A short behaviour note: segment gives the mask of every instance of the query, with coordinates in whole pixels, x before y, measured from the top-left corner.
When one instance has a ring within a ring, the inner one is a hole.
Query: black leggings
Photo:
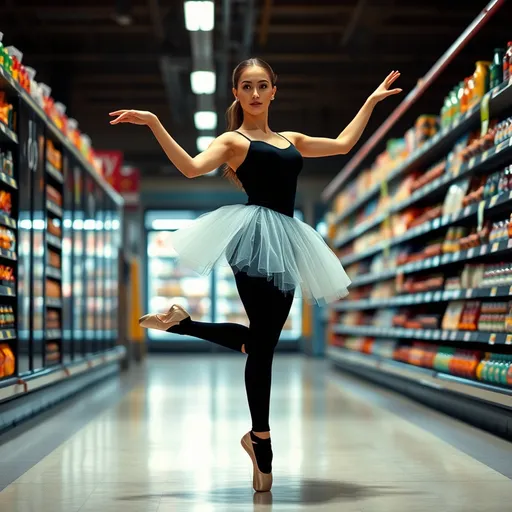
[[[269,432],[269,410],[273,355],[283,327],[290,311],[293,299],[293,293],[284,293],[264,277],[252,277],[242,272],[236,272],[235,278],[238,291],[250,323],[249,327],[234,323],[210,323],[187,321],[170,329],[171,332],[188,335],[203,339],[240,352],[244,343],[247,356],[245,371],[245,382],[248,402],[252,420],[252,430],[256,432]]]

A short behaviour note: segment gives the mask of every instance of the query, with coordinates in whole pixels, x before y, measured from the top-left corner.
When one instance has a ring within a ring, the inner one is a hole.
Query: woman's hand
[[[140,125],[146,125],[150,127],[155,125],[157,123],[158,119],[155,114],[147,111],[129,110],[119,110],[108,114],[111,116],[118,116],[109,123],[113,125],[121,123],[128,123]]]
[[[403,90],[400,88],[389,89],[394,82],[399,78],[400,72],[396,71],[392,71],[373,93],[370,97],[370,99],[377,103],[392,95],[399,94]]]

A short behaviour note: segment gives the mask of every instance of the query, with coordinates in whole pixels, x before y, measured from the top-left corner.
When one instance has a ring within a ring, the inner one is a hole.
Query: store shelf
[[[63,212],[61,207],[60,207],[50,200],[47,199],[46,204],[48,211],[61,218],[63,217]]]
[[[394,170],[386,179],[388,183],[405,174],[412,169],[424,166],[426,162],[434,161],[447,154],[461,135],[476,126],[480,119],[480,106],[475,106],[466,113],[462,115],[450,126],[440,131]],[[508,83],[504,83],[491,91],[490,111],[494,117],[498,115],[512,104],[512,78]],[[381,190],[381,183],[373,185],[370,190],[337,216],[334,223],[340,223],[353,213],[359,209]],[[398,211],[413,203],[420,198],[421,194],[413,195],[410,199],[396,206],[392,211]],[[466,168],[452,178],[457,179],[470,168]],[[366,231],[364,228],[361,234]]]
[[[419,293],[400,295],[387,298],[377,299],[367,299],[350,301],[344,300],[334,304],[331,309],[338,311],[346,311],[372,309],[376,309],[390,307],[417,305],[434,302],[446,302],[454,300],[460,300],[482,298],[507,297],[512,296],[512,285],[484,288],[480,288],[438,291],[432,291]]]
[[[351,283],[350,288],[353,288],[370,284],[375,282],[388,280],[394,278],[396,275],[396,269],[390,269],[381,272],[364,274],[356,276],[351,278]]]
[[[409,274],[440,267],[460,262],[470,261],[484,256],[490,254],[497,254],[504,255],[509,253],[512,248],[512,238],[510,240],[483,245],[465,250],[434,257],[412,263],[405,264],[394,269],[379,273],[357,276],[352,279],[352,288],[375,282],[387,280],[394,277],[399,274]]]
[[[49,265],[46,269],[46,276],[53,279],[57,280],[61,280],[62,278],[62,273],[60,269],[50,266]]]
[[[3,213],[0,213],[0,225],[2,225],[11,228],[16,229],[17,224],[15,220],[9,216]]]
[[[18,188],[17,183],[13,178],[5,173],[1,172],[0,173],[0,181],[1,181],[6,184],[12,188],[16,189]]]
[[[0,82],[9,87],[14,92],[20,96],[22,100],[26,103],[47,126],[51,134],[58,142],[64,146],[83,167],[87,169],[92,178],[102,187],[113,201],[120,207],[123,203],[123,199],[103,177],[99,175],[96,171],[73,144],[69,140],[55,125],[43,110],[23,88],[0,66]]]
[[[5,341],[13,339],[16,339],[16,331],[13,329],[1,329],[0,332],[0,341]]]
[[[447,187],[465,174],[470,174],[482,166],[492,165],[489,163],[498,158],[508,160],[512,159],[512,137],[491,150],[480,155],[461,168],[461,172],[455,175],[449,174],[434,181],[412,194],[410,198],[396,205],[389,211],[384,214],[381,223],[388,214],[395,213],[440,189]],[[449,226],[460,221],[477,215],[479,204],[471,204],[455,214],[431,220],[413,228],[402,235],[382,242],[360,253],[352,254],[341,259],[342,264],[347,265],[373,255],[388,247],[399,244],[438,229]],[[484,201],[484,207],[487,212],[495,208],[502,207],[508,204],[512,205],[512,190],[510,192],[494,196]],[[334,246],[338,248],[350,241],[350,236],[348,235]],[[368,230],[366,229],[356,235],[359,236]]]
[[[0,296],[5,296],[12,297],[16,296],[16,291],[14,286],[10,286],[0,285]]]
[[[122,360],[126,354],[126,350],[124,346],[119,346],[104,353],[85,358],[79,362],[68,364],[59,364],[51,369],[42,371],[33,375],[30,379],[21,380],[16,377],[0,383],[0,402],[10,399],[18,397],[25,394],[65,380],[84,373],[90,370]]]
[[[352,365],[360,368],[365,371],[369,369],[373,372],[382,372],[393,376],[397,376],[440,391],[448,391],[502,406],[512,408],[512,390],[505,388],[446,374],[429,369],[419,367],[373,355],[351,351],[344,348],[330,346],[327,350],[327,356],[331,361],[345,365]]]
[[[62,249],[62,242],[59,238],[52,234],[48,233],[46,235],[46,240],[48,244],[49,245],[53,247],[58,249]]]
[[[54,167],[50,162],[46,162],[46,169],[47,173],[51,176],[58,182],[62,184],[64,183],[64,177],[61,171]]]
[[[360,326],[333,325],[333,333],[351,336],[373,337],[391,339],[405,339],[460,342],[508,345],[512,345],[512,334],[477,331],[444,330],[436,329],[410,329],[390,327]]]
[[[18,138],[15,132],[12,130],[2,122],[0,120],[0,138],[1,138],[5,141],[12,142],[10,143],[18,144]]]
[[[17,259],[16,253],[15,252],[0,248],[0,260],[5,259],[12,261],[16,261]]]
[[[62,301],[63,300],[50,297],[46,298],[46,306],[50,308],[62,308]]]
[[[45,339],[48,341],[53,340],[58,340],[62,338],[62,333],[60,329],[51,329],[46,331]]]

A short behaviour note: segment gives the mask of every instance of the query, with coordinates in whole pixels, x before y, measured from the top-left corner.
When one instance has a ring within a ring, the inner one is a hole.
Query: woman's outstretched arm
[[[147,125],[151,130],[169,159],[176,167],[180,172],[188,178],[194,178],[208,173],[216,169],[221,165],[228,161],[231,156],[232,148],[230,143],[232,135],[229,133],[225,133],[216,138],[207,149],[196,156],[192,157],[175,141],[163,126],[155,114],[146,111],[128,110],[121,110],[110,113],[111,116],[116,116],[116,119],[112,120],[110,124],[128,123],[140,125]]]
[[[356,145],[364,131],[375,107],[378,103],[389,96],[400,93],[403,89],[388,89],[397,80],[400,75],[398,71],[392,71],[367,100],[354,118],[344,130],[335,139],[319,137],[312,137],[296,132],[284,132],[293,142],[301,154],[305,157],[322,157],[342,154],[346,154]]]

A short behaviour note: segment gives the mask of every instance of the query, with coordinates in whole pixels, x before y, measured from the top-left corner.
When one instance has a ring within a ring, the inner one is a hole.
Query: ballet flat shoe
[[[145,328],[165,331],[178,324],[185,319],[190,317],[189,313],[185,309],[176,304],[171,307],[167,313],[147,314],[139,319],[139,325]]]
[[[273,481],[272,473],[263,473],[259,470],[255,454],[253,447],[253,443],[249,432],[242,437],[241,442],[243,448],[247,452],[251,459],[253,464],[253,487],[255,491],[260,492],[267,492],[271,490]]]

